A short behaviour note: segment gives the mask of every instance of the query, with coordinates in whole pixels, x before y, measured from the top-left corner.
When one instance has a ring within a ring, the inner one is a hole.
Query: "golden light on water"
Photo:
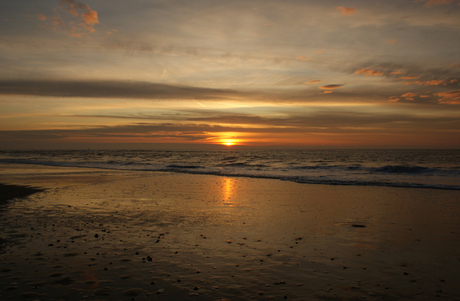
[[[224,203],[230,203],[231,198],[233,194],[233,183],[232,179],[228,178],[226,178],[222,186],[222,195]]]

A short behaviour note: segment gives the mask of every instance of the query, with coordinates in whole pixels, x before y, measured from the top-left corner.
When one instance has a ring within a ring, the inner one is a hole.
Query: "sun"
[[[221,139],[221,144],[224,145],[229,146],[233,146],[238,144],[238,141],[235,139]]]

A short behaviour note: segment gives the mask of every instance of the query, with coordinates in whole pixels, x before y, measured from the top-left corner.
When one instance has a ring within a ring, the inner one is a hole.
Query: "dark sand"
[[[0,206],[8,203],[6,201],[15,199],[16,198],[23,198],[29,195],[39,192],[43,191],[43,189],[36,188],[25,186],[9,185],[1,184],[0,182]]]
[[[145,172],[119,172],[84,169],[0,165],[0,183],[39,187],[46,190],[8,202],[0,213],[1,237],[5,238],[0,255],[0,300],[285,300],[460,300],[460,220],[460,191],[374,187],[308,185],[272,180]]]

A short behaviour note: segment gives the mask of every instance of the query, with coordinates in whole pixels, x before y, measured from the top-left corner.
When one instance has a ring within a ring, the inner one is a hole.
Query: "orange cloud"
[[[415,79],[419,77],[420,76],[403,76],[405,77],[401,77],[401,79]]]
[[[458,91],[454,91],[437,93],[435,94],[439,97],[441,97],[441,99],[437,100],[441,103],[452,104],[460,104],[460,90],[456,90]]]
[[[397,102],[402,99],[396,96],[391,96],[389,99],[390,102]]]
[[[392,72],[387,73],[389,74],[400,74],[403,72],[399,71],[394,71]]]
[[[326,91],[322,91],[321,94],[329,94],[334,92],[331,90],[324,90]]]
[[[340,6],[336,8],[339,12],[340,10],[343,15],[351,15],[355,13],[356,11],[356,9],[352,7],[344,8],[346,7]]]
[[[316,84],[322,82],[322,80],[312,80],[310,81],[304,83],[306,84]]]
[[[361,69],[356,71],[355,70],[355,74],[363,74],[367,76],[379,76],[384,74],[382,72],[370,69]]]
[[[442,4],[449,4],[455,1],[460,1],[460,0],[428,0],[424,5],[425,7],[430,8],[430,7]],[[424,2],[427,0],[419,0],[415,2]]]
[[[449,66],[452,68],[460,68],[460,64],[459,63],[455,63]]]
[[[414,99],[413,97],[417,96],[419,94],[415,93],[410,92],[406,93],[400,96],[402,97],[406,99],[406,100],[410,100],[413,101]]]
[[[392,39],[394,40],[387,41],[386,44],[395,44],[397,41],[397,39]]]
[[[57,9],[53,9],[54,15],[52,18],[52,24],[56,26],[66,27],[66,26],[65,22],[61,19],[59,12],[58,13]]]
[[[308,58],[302,56],[298,56],[297,59],[305,61],[306,60],[308,60]]]
[[[97,12],[91,9],[88,5],[71,0],[60,0],[60,5],[57,9],[53,9],[54,15],[52,18],[52,25],[70,28],[70,32],[71,36],[77,37],[81,37],[86,31],[90,32],[94,32],[95,30],[93,26],[99,23]],[[78,18],[79,21],[72,20],[65,23],[58,11],[58,9],[67,13],[74,17]]]
[[[43,14],[39,13],[38,15],[37,13],[37,20],[42,21],[48,20],[47,19],[47,17]]]
[[[109,31],[108,30],[107,35],[110,35],[114,33],[118,33],[118,31],[119,30],[113,29]]]
[[[407,82],[404,84],[409,85],[414,84],[422,86],[434,86],[443,85],[447,85],[447,83],[443,80],[432,80],[428,81],[421,81]]]

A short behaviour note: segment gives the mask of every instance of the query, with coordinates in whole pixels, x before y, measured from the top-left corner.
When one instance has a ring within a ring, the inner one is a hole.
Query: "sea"
[[[311,184],[338,185],[355,185],[426,188],[460,190],[460,150],[376,150],[372,149],[358,150],[331,149],[321,150],[240,150],[226,149],[209,151],[147,150],[74,150],[0,151],[0,164],[33,164],[49,166],[92,168],[111,170],[126,170],[152,172],[168,172],[238,177],[265,178]]]

